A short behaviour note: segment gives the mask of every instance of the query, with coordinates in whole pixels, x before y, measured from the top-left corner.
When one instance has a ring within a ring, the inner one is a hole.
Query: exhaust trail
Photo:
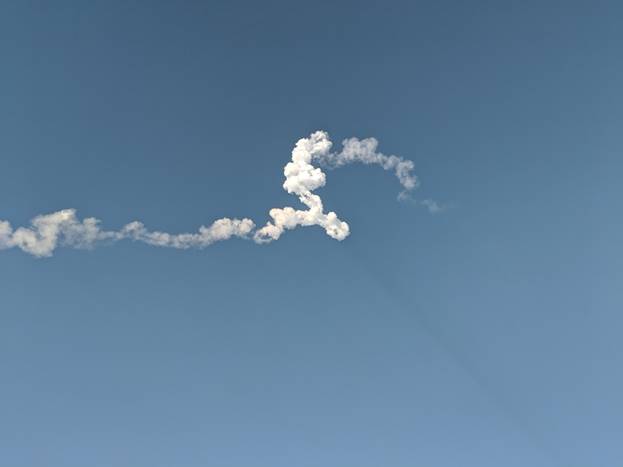
[[[34,217],[29,226],[14,229],[8,221],[0,220],[0,250],[16,248],[37,257],[49,257],[60,246],[78,249],[91,249],[100,244],[129,240],[144,243],[152,246],[182,249],[202,249],[216,242],[235,238],[249,239],[260,245],[277,240],[286,231],[302,226],[320,226],[328,235],[341,242],[350,234],[350,226],[334,212],[325,212],[322,199],[314,191],[326,185],[326,175],[320,167],[336,168],[355,163],[379,166],[385,170],[393,172],[402,187],[398,199],[410,199],[410,193],[419,186],[412,161],[398,156],[384,154],[378,151],[378,141],[374,138],[359,139],[351,138],[344,140],[342,150],[338,152],[331,151],[333,145],[326,131],[316,131],[306,138],[301,138],[295,145],[290,160],[283,169],[285,179],[283,186],[285,191],[295,196],[308,209],[296,209],[292,207],[273,208],[269,210],[270,221],[260,228],[249,218],[221,218],[193,233],[171,233],[148,230],[143,223],[134,220],[118,230],[106,230],[101,227],[101,221],[92,217],[80,219],[74,209],[66,209]],[[430,200],[420,202],[432,212],[437,212],[439,205]]]

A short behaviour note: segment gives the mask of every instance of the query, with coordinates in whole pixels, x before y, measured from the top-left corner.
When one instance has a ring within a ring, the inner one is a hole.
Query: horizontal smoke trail
[[[81,221],[77,217],[74,209],[66,209],[50,214],[37,216],[31,222],[31,227],[21,227],[13,231],[9,223],[5,221],[0,221],[0,249],[17,247],[30,254],[40,257],[50,256],[59,245],[80,249],[89,249],[102,242],[114,242],[125,239],[129,239],[146,243],[150,245],[182,249],[195,248],[203,248],[215,242],[228,239],[234,236],[246,238],[256,225],[249,219],[231,219],[225,218],[217,220],[209,227],[202,226],[197,233],[173,234],[158,231],[150,232],[139,222],[131,222],[118,231],[105,231],[100,228],[100,221],[94,218],[87,218]]]
[[[319,225],[333,238],[341,241],[350,234],[349,224],[339,219],[335,212],[325,213],[321,197],[312,192],[326,184],[326,175],[320,168],[312,166],[313,161],[327,167],[336,168],[356,162],[379,165],[385,170],[393,171],[404,189],[398,199],[406,198],[407,194],[418,186],[418,180],[412,172],[414,168],[413,162],[393,155],[387,156],[377,151],[378,141],[373,138],[362,139],[352,138],[343,141],[343,150],[338,153],[331,153],[332,142],[325,131],[317,131],[308,138],[301,138],[294,147],[291,160],[284,168],[285,181],[283,187],[288,193],[296,195],[308,210],[297,210],[291,207],[273,208],[269,213],[272,220],[254,232],[255,224],[251,219],[219,219],[209,226],[201,226],[196,233],[171,234],[157,231],[148,231],[141,222],[131,222],[117,231],[105,231],[100,226],[100,221],[94,218],[78,219],[73,208],[35,217],[31,222],[31,226],[13,229],[9,222],[0,220],[0,250],[16,247],[37,257],[50,257],[58,246],[86,249],[91,248],[99,243],[112,242],[128,239],[156,246],[183,249],[204,248],[218,241],[227,240],[233,237],[251,238],[258,244],[267,243],[278,239],[286,231],[301,226]],[[433,200],[426,200],[425,204],[432,213],[440,208]]]

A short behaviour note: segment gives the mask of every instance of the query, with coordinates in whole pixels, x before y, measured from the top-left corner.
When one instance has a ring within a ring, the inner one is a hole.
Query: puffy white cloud
[[[59,245],[77,248],[90,248],[101,242],[112,242],[128,239],[156,246],[183,249],[207,247],[213,243],[234,237],[247,238],[251,236],[256,243],[266,243],[279,239],[283,232],[301,226],[321,226],[330,237],[339,240],[345,239],[350,233],[349,225],[332,212],[325,212],[322,199],[313,191],[326,185],[326,174],[313,163],[334,168],[357,162],[377,165],[395,174],[403,188],[398,199],[409,199],[408,193],[418,186],[418,181],[413,172],[413,162],[394,155],[386,155],[377,151],[378,141],[373,138],[362,139],[350,138],[343,141],[343,149],[339,152],[331,152],[332,144],[327,133],[319,131],[299,140],[292,151],[291,161],[286,164],[283,171],[285,178],[283,189],[296,196],[307,209],[296,209],[292,207],[274,208],[269,211],[271,221],[256,231],[253,220],[222,218],[207,226],[201,226],[196,233],[171,234],[166,232],[150,231],[140,222],[131,222],[117,231],[105,231],[100,226],[100,221],[94,218],[78,219],[73,208],[35,217],[29,227],[12,228],[9,222],[0,220],[0,249],[17,248],[38,257],[50,256]],[[418,203],[427,207],[430,212],[437,212],[443,208],[432,200],[425,200]]]

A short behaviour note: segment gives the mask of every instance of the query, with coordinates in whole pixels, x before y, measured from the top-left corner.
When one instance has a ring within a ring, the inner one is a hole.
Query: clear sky
[[[242,2],[154,1],[3,1],[0,10],[0,218],[20,227],[37,215],[70,207],[114,230],[137,218],[150,228],[185,233],[226,215],[267,222],[269,208],[300,204],[282,189],[284,166],[296,141],[322,128],[337,142],[352,136],[378,138],[380,151],[412,159],[421,184],[413,196],[434,199],[448,207],[440,214],[395,198],[401,188],[393,174],[360,164],[327,171],[327,185],[319,190],[327,207],[349,223],[352,234],[340,243],[316,227],[299,228],[267,246],[236,238],[201,250],[162,249],[127,241],[86,251],[60,248],[51,258],[36,258],[15,248],[0,252],[0,465],[10,467],[412,467],[615,466],[623,457],[623,297],[623,190],[619,180],[623,165],[623,35],[621,2],[579,1]]]

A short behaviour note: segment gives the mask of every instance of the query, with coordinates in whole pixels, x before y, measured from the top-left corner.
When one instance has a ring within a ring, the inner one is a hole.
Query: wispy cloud
[[[441,212],[446,209],[446,206],[445,206],[441,204],[436,201],[429,199],[425,199],[421,201],[420,200],[420,204],[424,206],[428,209],[430,213],[434,213],[433,214]]]
[[[325,167],[336,168],[353,163],[374,164],[394,173],[403,188],[398,199],[411,199],[410,194],[418,185],[418,180],[413,172],[414,166],[412,161],[393,155],[385,155],[377,151],[378,141],[373,138],[362,139],[350,138],[343,141],[343,149],[339,152],[331,152],[332,144],[327,133],[323,131],[318,131],[298,141],[293,149],[291,160],[284,168],[285,181],[282,187],[289,193],[295,195],[307,209],[301,210],[292,207],[274,208],[269,211],[271,220],[258,230],[251,219],[222,218],[207,226],[201,226],[197,232],[176,234],[148,230],[140,221],[131,222],[117,231],[102,230],[100,220],[93,218],[78,219],[74,208],[35,217],[29,227],[20,227],[14,230],[9,222],[0,220],[0,249],[17,248],[38,257],[49,257],[58,246],[87,249],[104,242],[113,242],[128,239],[156,246],[183,249],[204,248],[216,242],[236,237],[251,239],[259,244],[267,243],[278,239],[285,231],[301,226],[321,226],[330,237],[341,241],[349,235],[350,229],[347,223],[339,218],[335,212],[325,212],[322,200],[314,191],[326,184],[326,174],[313,163]],[[427,199],[419,202],[433,214],[444,208],[434,201]]]

